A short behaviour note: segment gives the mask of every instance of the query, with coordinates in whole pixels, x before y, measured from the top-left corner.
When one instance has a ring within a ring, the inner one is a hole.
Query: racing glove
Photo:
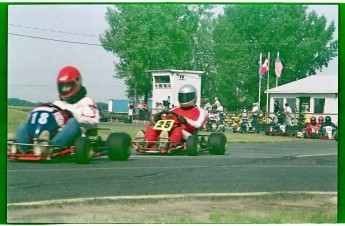
[[[178,122],[179,124],[183,124],[187,125],[187,121],[185,117],[181,116],[178,117]]]
[[[156,115],[155,114],[153,118],[154,122],[157,122],[159,119],[160,118]]]

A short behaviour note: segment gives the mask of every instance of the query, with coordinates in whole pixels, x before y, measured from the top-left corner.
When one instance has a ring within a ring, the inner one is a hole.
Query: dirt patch
[[[336,223],[337,219],[337,197],[330,195],[291,195],[287,196],[275,195],[274,196],[252,197],[220,197],[194,198],[147,200],[115,200],[90,201],[78,203],[52,204],[41,206],[9,206],[8,209],[7,219],[8,223]]]

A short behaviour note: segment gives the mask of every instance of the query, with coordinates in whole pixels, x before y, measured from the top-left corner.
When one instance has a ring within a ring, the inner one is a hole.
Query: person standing
[[[131,101],[128,106],[128,119],[132,120],[133,118],[134,113],[135,115],[135,109],[134,102]]]
[[[143,120],[144,116],[143,118],[144,112],[142,101],[140,101],[137,107],[138,109],[139,116],[139,120]]]
[[[220,123],[220,125],[223,125],[224,123],[224,109],[222,105],[220,104],[219,104],[216,110],[216,111],[219,115]]]
[[[218,106],[220,103],[217,97],[215,97],[214,100],[214,105]]]
[[[148,110],[148,104],[145,102],[144,101],[143,108],[144,112],[143,117],[144,115],[144,120],[148,120],[149,111]]]
[[[292,110],[288,103],[285,103],[285,107],[284,111],[286,119],[286,125],[288,126],[292,126],[292,116],[293,118],[292,114]]]
[[[283,111],[284,113],[284,110],[279,102],[280,101],[275,101],[274,106],[274,113],[275,117],[274,120],[277,124],[278,120],[279,114],[280,116]]]
[[[256,126],[258,121],[259,113],[260,110],[259,109],[258,103],[253,103],[252,112],[253,117],[252,124],[255,128]]]
[[[205,100],[206,103],[203,108],[205,110],[208,112],[210,112],[212,108],[211,104],[208,98]]]
[[[164,106],[165,108],[170,109],[170,106],[171,100],[169,95],[166,101],[165,100]]]

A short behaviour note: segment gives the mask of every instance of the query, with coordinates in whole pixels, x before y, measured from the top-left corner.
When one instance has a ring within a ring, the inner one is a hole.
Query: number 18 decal
[[[158,120],[153,129],[158,130],[166,131],[170,131],[174,124],[174,120]]]
[[[46,124],[48,121],[49,114],[46,112],[41,113],[37,112],[35,112],[32,114],[31,123],[31,124],[35,124],[36,123],[36,119],[38,123],[41,124]]]

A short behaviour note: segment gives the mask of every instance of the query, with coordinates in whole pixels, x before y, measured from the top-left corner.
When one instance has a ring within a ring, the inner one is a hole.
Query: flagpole
[[[261,75],[260,71],[262,63],[262,52],[260,52],[259,63],[259,75],[258,73],[259,79],[259,94],[258,103],[260,109],[261,97]]]
[[[276,74],[276,88],[278,85],[278,76]],[[279,52],[278,50],[277,57],[279,57]]]
[[[269,113],[268,102],[268,92],[267,92],[269,88],[269,68],[270,56],[270,52],[268,52],[268,66],[267,68],[268,72],[267,79],[267,83],[266,98],[266,110],[267,114]]]

